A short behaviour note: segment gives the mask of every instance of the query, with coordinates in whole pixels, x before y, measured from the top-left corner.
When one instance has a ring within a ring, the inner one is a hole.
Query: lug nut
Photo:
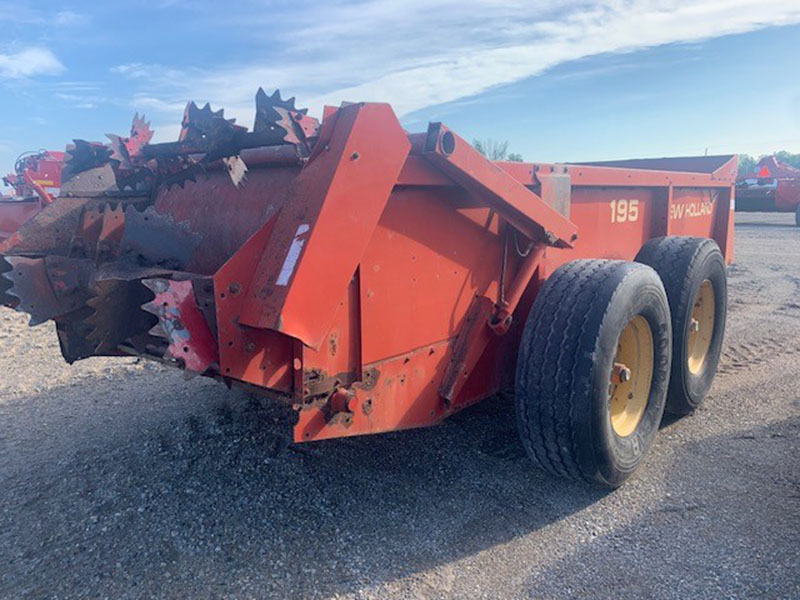
[[[621,363],[615,363],[612,372],[612,379],[613,383],[617,384],[624,383],[630,380],[631,376],[631,370]]]

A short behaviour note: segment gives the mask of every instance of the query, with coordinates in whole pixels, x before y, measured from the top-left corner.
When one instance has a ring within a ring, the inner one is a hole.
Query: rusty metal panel
[[[331,392],[337,387],[351,384],[360,380],[362,375],[361,362],[361,333],[360,276],[358,270],[350,283],[324,341],[318,350],[308,347],[303,347],[303,395],[307,400]]]
[[[240,320],[246,282],[249,280],[277,219],[275,215],[245,243],[239,251],[220,268],[213,278],[215,296],[220,368],[219,372],[223,377],[235,379],[261,387],[290,394],[294,388],[294,356],[291,338],[274,331],[249,327],[241,324]]]
[[[452,412],[442,401],[437,392],[437,386],[448,365],[449,342],[440,342],[385,361],[381,361],[364,366],[365,381],[351,386],[351,393],[335,413],[331,413],[331,407],[322,403],[310,403],[300,406],[298,421],[294,428],[294,441],[306,441],[366,434],[430,425],[439,421]]]
[[[239,187],[234,186],[226,172],[222,170],[213,171],[197,176],[197,182],[187,181],[183,187],[174,186],[161,188],[155,202],[156,212],[170,215],[178,222],[185,224],[203,240],[196,249],[187,267],[190,272],[211,275],[243,245],[246,240],[281,208],[288,187],[299,172],[299,167],[281,166],[266,168],[251,168],[244,183]],[[224,225],[219,221],[224,217]]]
[[[35,200],[0,200],[0,243],[12,235],[23,224],[33,217],[41,210],[42,204],[41,200],[37,199]]]
[[[143,279],[143,284],[153,291],[155,298],[141,307],[159,319],[158,334],[167,340],[168,346],[164,357],[179,360],[186,370],[203,374],[210,367],[218,363],[217,343],[208,322],[196,301],[192,280],[175,281],[166,279]]]
[[[501,338],[492,337],[486,350],[470,372],[460,391],[452,402],[446,401],[439,395],[438,387],[449,367],[453,344],[452,340],[432,344],[389,359],[364,365],[362,381],[354,383],[336,406],[322,402],[311,402],[298,405],[298,420],[294,427],[294,440],[299,442],[377,433],[432,425],[496,392],[501,379],[502,366],[507,355],[501,350]]]
[[[348,105],[339,110],[337,122],[325,149],[310,161],[290,187],[284,208],[281,212],[247,291],[241,322],[254,327],[276,330],[298,339],[308,346],[319,349],[331,324],[341,298],[365,250],[409,152],[410,144],[390,106],[385,104]]]
[[[370,363],[403,353],[415,348],[455,337],[475,295],[484,295],[493,299],[498,298],[497,281],[501,269],[502,240],[498,233],[498,217],[488,207],[471,207],[463,202],[464,191],[454,188],[437,190],[409,188],[394,190],[361,263],[361,303],[363,319],[362,350],[364,363]]]

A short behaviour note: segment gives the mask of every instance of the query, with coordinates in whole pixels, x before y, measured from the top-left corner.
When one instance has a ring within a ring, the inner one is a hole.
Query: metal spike
[[[194,282],[190,280],[172,280],[160,278],[142,279],[142,284],[151,290],[154,295],[154,300],[143,305],[143,309],[158,316],[160,330],[169,344],[163,356],[178,360],[183,368],[200,373],[205,372],[211,363],[218,362],[217,342],[206,320],[202,309],[198,306],[194,290]]]
[[[307,117],[307,109],[297,109],[295,105],[295,96],[285,101],[281,98],[279,90],[275,90],[269,97],[263,89],[259,88],[256,94],[256,114],[253,129],[253,134],[260,134],[265,145],[272,144],[289,143],[303,145],[307,139],[314,136],[319,126],[318,121]]]
[[[158,320],[156,324],[150,329],[148,333],[153,336],[169,340],[168,336],[162,325],[160,315],[161,308],[157,303],[157,295],[165,290],[164,280],[158,279],[142,279],[140,283],[151,290],[154,296],[153,300],[142,305],[141,309],[155,316]]]
[[[159,322],[151,328],[148,332],[149,335],[167,340],[169,339],[159,320]]]
[[[168,336],[163,328],[160,319],[148,330],[148,334],[152,336],[168,340]],[[154,301],[145,303],[141,307],[141,309],[146,312],[151,314],[157,318],[159,318],[159,310]],[[146,286],[145,280],[141,281]]]
[[[0,305],[13,308],[19,300],[14,296],[10,295],[7,293],[13,284],[11,280],[4,275],[13,269],[4,257],[0,255]]]
[[[78,360],[90,357],[95,353],[92,344],[85,339],[89,329],[83,321],[93,311],[88,306],[63,317],[59,317],[56,321],[56,329],[59,341],[61,352],[66,361],[71,364]]]
[[[94,353],[99,354],[111,352],[120,344],[132,337],[149,331],[156,322],[156,318],[141,309],[142,305],[152,299],[152,293],[137,280],[128,281],[114,280],[96,280],[94,286],[96,295],[86,303],[94,312],[83,320],[89,330],[85,337],[92,346]]]
[[[106,136],[110,141],[110,146],[112,151],[111,158],[120,162],[123,166],[130,167],[130,157],[125,143],[125,139],[118,135],[114,134],[106,134]]]
[[[125,214],[121,203],[105,205],[102,216],[102,221],[100,231],[97,237],[95,252],[95,256],[98,263],[107,262],[116,258],[119,256],[119,248],[125,225]]]
[[[12,298],[13,308],[19,312],[24,312],[30,315],[29,325],[34,326],[40,324],[61,313],[61,306],[48,279],[44,258],[31,258],[16,256],[6,256],[5,260],[11,266],[10,270],[3,273],[2,277],[11,282],[11,286],[6,290],[5,295]],[[18,300],[14,303],[13,298]]]
[[[144,146],[148,145],[153,136],[153,131],[149,128],[149,123],[139,116],[138,111],[134,117],[132,123],[129,137],[124,137],[113,134],[105,134],[109,138],[112,152],[111,157],[114,160],[119,161],[122,166],[127,169],[133,169],[132,160],[140,154],[141,150]]]
[[[78,174],[93,168],[99,167],[107,163],[111,157],[112,151],[111,149],[102,144],[89,142],[79,139],[73,139],[73,147],[68,147],[66,152],[62,169],[62,184],[67,182]]]

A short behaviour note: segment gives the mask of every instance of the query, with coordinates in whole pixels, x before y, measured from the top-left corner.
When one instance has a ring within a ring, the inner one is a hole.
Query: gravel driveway
[[[510,402],[491,399],[436,428],[295,446],[270,404],[201,378],[185,381],[180,373],[130,359],[92,359],[69,367],[61,361],[51,324],[28,330],[24,316],[0,308],[0,598],[590,598],[615,596],[651,598],[800,598],[800,231],[789,214],[738,214],[736,264],[730,268],[730,305],[726,348],[712,394],[695,415],[665,424],[639,475],[613,494],[550,478],[532,468],[518,441]]]

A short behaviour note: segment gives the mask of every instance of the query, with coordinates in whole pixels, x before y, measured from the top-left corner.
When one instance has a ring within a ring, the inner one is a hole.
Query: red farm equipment
[[[11,195],[0,195],[0,241],[6,239],[24,223],[46,206],[59,191],[64,153],[42,150],[37,152],[29,152],[22,155],[16,161],[14,172],[1,178],[4,184],[11,187]]]
[[[207,106],[187,105],[178,142],[151,144],[137,138],[113,138],[110,146],[78,141],[68,153],[60,196],[0,246],[4,269],[3,304],[30,314],[31,325],[53,319],[63,355],[70,362],[97,355],[145,357],[265,394],[285,408],[295,441],[302,442],[428,426],[502,390],[514,388],[520,434],[531,459],[550,473],[608,486],[620,485],[634,470],[652,443],[664,410],[686,414],[703,400],[713,380],[721,351],[727,303],[725,263],[732,261],[735,156],[642,160],[572,165],[490,162],[444,125],[433,122],[425,133],[407,134],[387,103],[354,103],[325,109],[321,123],[287,101],[259,90],[252,131]]]
[[[800,170],[780,161],[774,156],[765,156],[759,160],[752,172],[739,177],[736,183],[736,208],[741,211],[767,211],[790,212],[795,213],[796,226],[800,227]]]

